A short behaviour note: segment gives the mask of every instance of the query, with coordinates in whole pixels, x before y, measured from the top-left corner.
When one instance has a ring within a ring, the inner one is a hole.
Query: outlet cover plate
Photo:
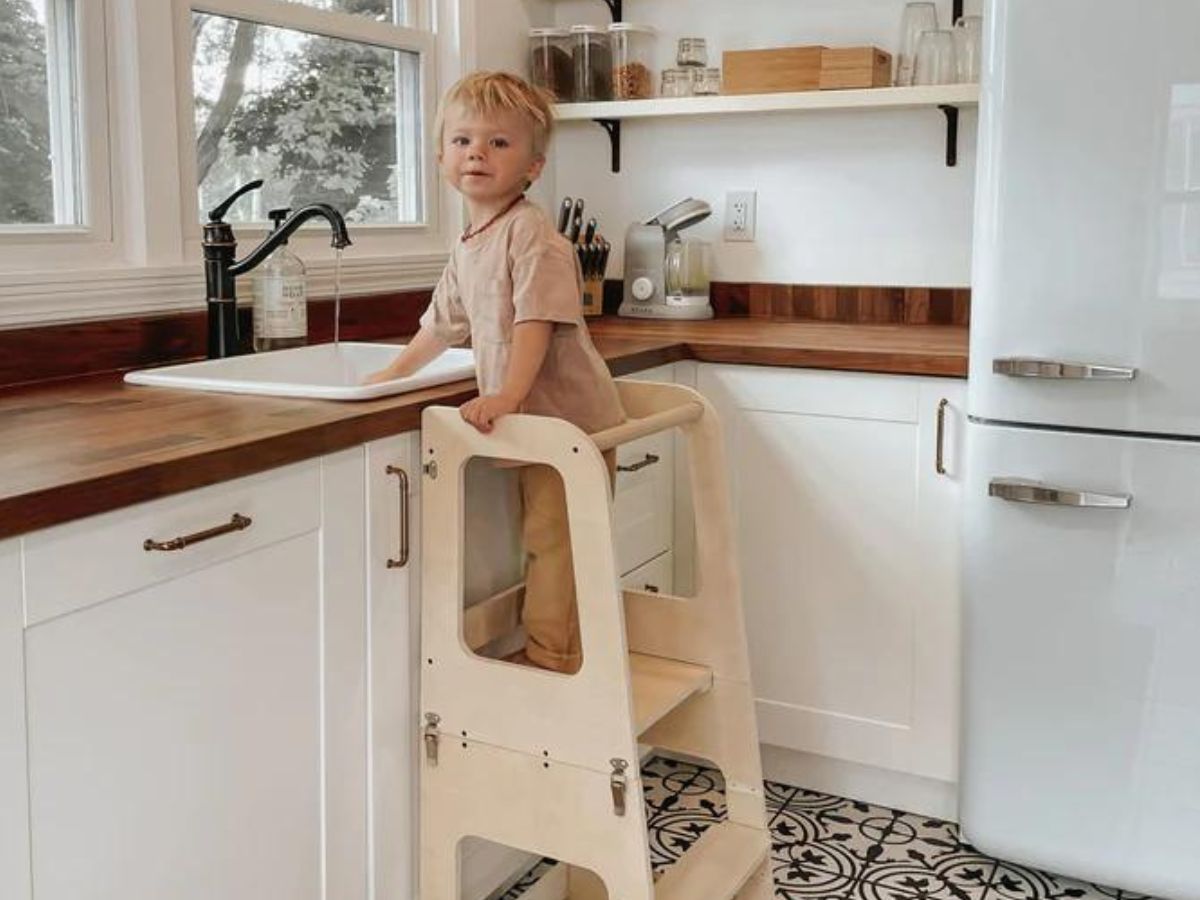
[[[755,240],[756,224],[756,191],[731,191],[726,194],[726,205],[724,223],[724,240],[729,241],[751,242]]]

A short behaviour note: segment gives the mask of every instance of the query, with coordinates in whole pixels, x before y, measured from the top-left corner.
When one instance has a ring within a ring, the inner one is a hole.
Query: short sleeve
[[[568,241],[544,227],[538,218],[531,217],[514,225],[509,248],[515,323],[526,321],[546,321],[566,325],[576,325],[581,317],[582,300],[577,259]]]
[[[433,332],[444,344],[453,345],[464,343],[470,333],[469,320],[458,289],[457,279],[452,258],[445,268],[433,293],[431,302],[420,318],[420,326]]]

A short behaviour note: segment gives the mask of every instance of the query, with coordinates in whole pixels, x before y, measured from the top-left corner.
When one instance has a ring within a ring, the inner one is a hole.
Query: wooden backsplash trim
[[[0,388],[100,373],[125,371],[142,367],[204,358],[206,350],[206,315],[202,309],[193,312],[103,320],[0,331]],[[431,291],[426,290],[343,298],[341,338],[351,340],[369,340],[411,334],[417,330],[419,316],[429,302]],[[333,301],[317,300],[309,302],[309,343],[322,343],[333,339]],[[239,310],[243,335],[249,336],[251,323],[249,308]]]
[[[740,316],[806,321],[820,321],[867,324],[900,324],[968,326],[970,321],[970,288],[892,287],[713,282],[711,292],[714,309],[717,317]]]

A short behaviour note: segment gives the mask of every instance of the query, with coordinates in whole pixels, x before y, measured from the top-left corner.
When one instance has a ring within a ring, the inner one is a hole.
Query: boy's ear
[[[531,184],[539,178],[544,168],[546,162],[546,158],[544,154],[535,155],[532,163],[527,173],[527,179]]]

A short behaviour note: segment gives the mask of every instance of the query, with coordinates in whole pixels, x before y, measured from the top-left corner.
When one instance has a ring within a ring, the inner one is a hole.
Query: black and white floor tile
[[[959,839],[955,824],[768,781],[765,794],[772,838],[771,850],[776,897],[782,900],[1068,900],[1152,900],[1136,895],[1076,881],[986,857]],[[657,875],[681,857],[709,825],[725,817],[723,782],[718,771],[656,756],[647,761],[642,771],[653,867]],[[502,900],[517,900],[550,864],[546,861],[503,896]]]

